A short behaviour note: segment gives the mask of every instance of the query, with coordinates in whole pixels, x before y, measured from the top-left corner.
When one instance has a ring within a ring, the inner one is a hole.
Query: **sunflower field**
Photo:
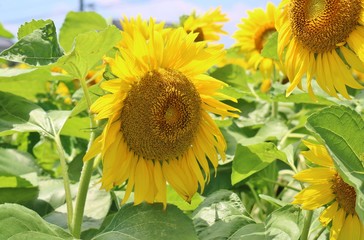
[[[199,15],[195,12],[181,17],[179,22],[169,24],[148,16],[127,16],[121,18],[119,28],[95,12],[69,12],[58,32],[52,20],[32,20],[21,25],[15,37],[0,24],[0,38],[17,39],[14,44],[0,53],[0,239],[81,239],[104,240],[108,239],[173,240],[213,239],[246,240],[323,240],[327,239],[364,240],[364,0],[282,0],[278,7],[269,2],[265,9],[252,9],[240,22],[231,36],[235,42],[229,49],[219,42],[221,36],[229,34],[223,28],[229,17],[218,7]]]

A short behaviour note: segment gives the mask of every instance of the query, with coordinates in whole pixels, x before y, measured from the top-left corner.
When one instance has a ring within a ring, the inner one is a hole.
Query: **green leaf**
[[[287,205],[271,213],[265,221],[265,225],[267,237],[266,239],[283,239],[298,240],[300,237],[304,222],[304,218],[299,207],[292,205]]]
[[[266,237],[265,229],[265,225],[263,223],[260,223],[256,224],[249,224],[244,226],[234,233],[229,239],[234,240],[266,240],[270,239]]]
[[[286,96],[282,94],[276,95],[278,96],[273,97],[273,101],[278,102],[284,102],[303,103],[319,105],[335,105],[336,103],[325,98],[324,97],[316,96],[317,101],[315,101],[308,93],[304,93],[302,94],[291,94],[290,96],[286,97]]]
[[[35,164],[34,165],[35,160],[34,159],[30,154],[13,149],[6,149],[0,148],[0,175],[20,175],[37,171],[37,168]]]
[[[46,94],[49,92],[47,88],[47,82],[53,80],[58,80],[62,78],[68,80],[67,76],[61,75],[56,75],[52,74],[49,70],[45,69],[36,68],[30,69],[24,69],[9,68],[5,69],[0,69],[0,91],[10,92],[13,94],[18,95],[33,101],[36,101],[39,94]],[[30,85],[32,87],[26,87]]]
[[[90,131],[91,133],[90,124],[90,118],[88,117],[70,117],[66,122],[61,131],[61,135],[72,136],[88,140],[90,137]]]
[[[176,206],[170,205],[164,210],[162,204],[149,204],[143,203],[134,207],[132,204],[126,204],[120,209],[111,222],[99,235],[93,238],[94,240],[107,239],[156,239],[181,240],[188,239],[190,240],[197,239],[191,220],[180,210]]]
[[[210,72],[210,76],[211,76],[222,81],[223,81],[233,87],[241,90],[242,91],[250,93],[250,90],[247,83],[247,77],[245,69],[237,65],[233,64],[229,64],[219,68],[218,68],[211,73]]]
[[[59,154],[58,154],[55,142],[47,138],[42,138],[33,148],[33,154],[35,155],[37,163],[41,168],[49,172],[54,173],[57,177],[61,172],[61,168],[59,160]]]
[[[287,161],[286,156],[283,152],[279,151],[273,143],[269,142],[262,142],[264,143],[253,144],[255,145],[244,146],[240,144],[238,145],[233,162],[233,165],[231,179],[233,185],[247,178],[255,173],[260,171],[269,165],[269,164],[278,159],[283,161]]]
[[[49,20],[44,22],[40,21],[33,21],[24,25],[21,29],[19,34],[22,38],[16,43],[11,47],[7,49],[0,53],[0,57],[7,60],[18,62],[23,62],[32,65],[36,66],[41,65],[47,65],[57,61],[63,54],[57,40],[57,35],[55,26],[53,22]],[[33,31],[29,33],[32,29]]]
[[[225,190],[219,190],[207,197],[193,213],[193,222],[198,236],[200,240],[217,239],[227,239],[235,233],[241,227],[249,224],[254,223],[237,195],[231,191]]]
[[[30,22],[26,22],[25,24],[21,25],[19,29],[18,30],[17,36],[19,40],[24,37],[34,32],[35,30],[43,28],[47,25],[50,24],[52,24],[52,20],[34,20],[34,19]]]
[[[263,127],[261,127],[255,136],[250,138],[246,138],[242,137],[239,139],[239,143],[243,145],[250,145],[260,143],[269,140],[278,140],[282,138],[288,131],[288,127],[287,126],[283,121],[277,120],[270,120],[266,122],[265,122]]]
[[[48,112],[48,115],[50,119],[53,126],[53,129],[55,134],[59,134],[64,126],[71,113],[71,111],[64,111],[58,110],[56,111],[52,111]]]
[[[45,133],[50,132],[50,127],[47,115],[45,111],[37,105],[31,102],[24,98],[8,93],[0,91],[0,136],[8,135],[17,132],[41,132]]]
[[[278,32],[275,32],[270,35],[261,52],[261,55],[266,58],[270,58],[274,60],[279,61],[278,52],[277,53],[278,39]]]
[[[23,178],[18,176],[0,176],[0,204],[5,203],[24,203],[28,202],[37,198],[39,190],[37,186],[33,186],[30,182]]]
[[[96,63],[100,61],[106,52],[113,48],[116,43],[120,41],[121,37],[120,31],[114,26],[108,26],[105,30],[97,32],[93,31],[80,34],[76,37],[75,44],[73,51],[59,59],[57,63],[58,66],[65,70],[76,78],[80,79],[84,79],[91,68],[95,66]]]
[[[342,106],[331,106],[315,113],[307,119],[307,128],[319,135],[322,140],[324,141],[332,156],[338,171],[343,180],[355,188],[357,197],[356,206],[356,210],[361,219],[364,220],[364,163],[363,159],[364,153],[364,122],[362,117],[356,112],[348,107]]]
[[[95,30],[99,31],[105,29],[107,26],[106,20],[100,15],[94,12],[74,12],[72,11],[67,14],[64,22],[60,30],[60,44],[66,52],[71,51],[74,40],[80,33],[84,33],[90,31]]]
[[[84,219],[82,225],[82,231],[94,228],[98,229],[101,225],[104,219],[109,211],[111,204],[111,197],[109,193],[104,190],[100,190],[100,184],[96,184],[94,182],[89,185],[88,193],[86,203],[85,202]],[[67,208],[66,204],[64,204],[55,209],[55,211],[45,216],[44,219],[48,222],[55,224],[64,228],[67,228]],[[75,188],[75,185],[71,185],[71,189]],[[75,199],[73,199],[73,204],[75,204]],[[63,193],[64,189],[60,192]]]
[[[14,236],[14,239],[25,239],[20,237],[26,236],[26,239],[38,239],[39,238],[32,238],[27,236],[28,233],[31,234],[28,236],[41,236],[44,240],[44,234],[49,236],[47,239],[73,239],[72,236],[57,226],[50,224],[46,222],[37,214],[33,211],[29,209],[19,205],[13,204],[4,204],[0,206],[0,239],[13,239],[10,237]]]
[[[87,103],[82,90],[81,89],[77,91],[76,91],[74,95],[72,97],[78,101],[75,107],[73,108],[71,116],[75,116],[82,112],[87,110],[88,108]],[[103,96],[105,93],[103,89],[102,90],[98,84],[97,84],[88,88],[90,93],[91,101],[93,102],[101,96]]]
[[[203,200],[200,194],[196,193],[192,198],[190,203],[188,203],[180,197],[178,193],[169,185],[167,185],[167,202],[176,206],[183,211],[191,211],[195,210],[202,201]]]
[[[15,36],[10,32],[4,28],[4,27],[0,22],[0,37],[11,39]]]

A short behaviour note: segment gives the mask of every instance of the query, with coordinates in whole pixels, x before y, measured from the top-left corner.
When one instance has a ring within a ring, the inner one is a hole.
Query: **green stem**
[[[94,159],[92,159],[86,162],[85,162],[81,173],[79,185],[76,199],[75,210],[72,219],[72,228],[71,226],[73,237],[80,238],[82,224],[84,211],[87,195],[89,185],[93,171]],[[84,94],[89,110],[92,103],[85,79],[80,79],[80,81]],[[92,114],[90,112],[90,128],[93,129],[97,127],[97,124]],[[93,143],[95,137],[95,133],[93,131],[91,132],[87,151]]]
[[[73,209],[72,202],[72,197],[70,187],[70,182],[68,174],[68,166],[66,160],[65,154],[59,135],[54,131],[54,139],[59,156],[62,170],[62,174],[65,192],[66,203],[67,209],[67,223],[70,230],[71,230],[72,222]]]
[[[271,107],[272,105],[271,114],[272,118],[275,118],[275,120],[278,116],[278,102],[273,101]]]
[[[325,230],[326,228],[327,227],[322,227],[320,230],[312,240],[318,240],[319,238]]]
[[[309,210],[308,209],[307,213],[303,228],[302,233],[300,240],[307,240],[308,238],[310,228],[313,214],[313,211]]]

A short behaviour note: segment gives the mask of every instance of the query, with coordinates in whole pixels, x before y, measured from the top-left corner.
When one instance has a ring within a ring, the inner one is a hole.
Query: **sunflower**
[[[312,210],[325,206],[327,207],[320,215],[320,222],[325,226],[331,223],[330,235],[330,239],[348,239],[359,240],[364,239],[364,225],[360,220],[355,210],[356,197],[356,193],[355,189],[344,181],[335,168],[333,161],[325,147],[322,145],[304,141],[305,145],[309,148],[309,151],[303,152],[304,157],[311,162],[318,166],[301,171],[294,176],[297,180],[311,184],[295,196],[294,204],[301,204],[303,209]]]
[[[242,18],[241,23],[237,25],[239,29],[233,34],[233,38],[235,38],[236,42],[233,46],[239,47],[242,53],[246,55],[248,63],[248,68],[255,70],[259,70],[261,72],[264,79],[263,82],[264,88],[271,85],[271,79],[274,68],[277,70],[279,69],[278,64],[272,59],[263,57],[261,54],[262,49],[270,36],[276,31],[275,26],[275,17],[276,7],[272,3],[268,3],[266,11],[260,8],[255,9],[252,11],[248,11],[248,18]]]
[[[203,42],[194,42],[198,34],[194,33],[187,34],[182,28],[165,30],[155,29],[154,19],[150,19],[149,24],[145,24],[143,29],[133,28],[122,30],[122,40],[115,58],[106,59],[116,79],[103,82],[100,87],[111,93],[98,98],[91,107],[91,111],[97,114],[96,119],[109,119],[102,133],[94,142],[84,159],[88,160],[101,152],[103,164],[102,188],[108,190],[127,181],[126,192],[122,202],[126,201],[134,189],[134,205],[145,201],[150,203],[159,202],[166,204],[166,182],[170,184],[184,200],[189,201],[199,187],[202,192],[205,184],[209,179],[209,161],[216,170],[218,163],[218,154],[225,160],[226,143],[220,131],[208,112],[221,115],[223,117],[239,117],[234,111],[238,110],[215,99],[214,95],[233,101],[237,100],[218,92],[225,84],[203,73],[223,57],[222,46],[209,47]]]
[[[364,59],[364,54],[362,49],[364,42],[364,0],[358,0],[283,0],[280,5],[281,10],[277,16],[276,27],[279,33],[278,40],[278,55],[282,59],[286,73],[291,83],[287,90],[287,96],[291,93],[297,85],[301,88],[301,79],[305,74],[307,79],[307,87],[310,94],[314,99],[314,94],[311,84],[312,78],[316,78],[318,85],[331,96],[338,97],[337,92],[348,99],[350,98],[346,86],[356,89],[360,89],[364,87],[356,81],[352,75],[351,68],[364,73],[364,66],[362,62]]]
[[[183,22],[183,27],[187,33],[194,32],[199,34],[195,40],[196,41],[216,41],[220,39],[219,34],[227,34],[227,31],[222,30],[223,22],[227,22],[229,20],[226,15],[221,12],[221,7],[215,9],[211,9],[201,16],[196,16],[195,11]]]

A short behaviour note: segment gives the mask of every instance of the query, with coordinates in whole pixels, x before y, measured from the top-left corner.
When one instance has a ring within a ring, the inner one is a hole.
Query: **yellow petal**
[[[336,171],[329,168],[315,167],[316,168],[312,168],[304,170],[296,174],[295,174],[294,178],[300,181],[310,183],[325,183],[330,182],[330,181],[336,173]]]
[[[338,207],[338,203],[339,202],[335,201],[321,213],[320,218],[319,218],[321,223],[325,226],[326,226],[331,222],[335,215],[337,211]]]

